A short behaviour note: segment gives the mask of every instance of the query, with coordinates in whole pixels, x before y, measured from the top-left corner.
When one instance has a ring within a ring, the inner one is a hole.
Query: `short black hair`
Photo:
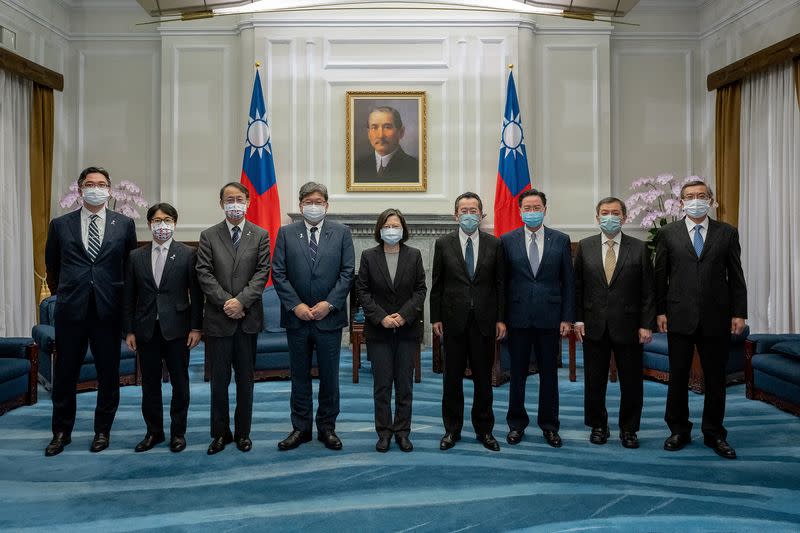
[[[713,198],[713,192],[710,186],[705,182],[701,180],[692,180],[683,184],[681,188],[680,194],[680,198],[683,199],[685,189],[689,187],[702,185],[706,187],[709,198]]]
[[[393,114],[393,123],[396,129],[400,130],[399,129],[403,127],[403,123],[399,111],[392,107],[388,106],[372,106],[369,111],[367,121],[367,127],[369,127],[369,116],[374,112],[385,112]]]
[[[88,175],[92,173],[99,173],[103,175],[107,181],[110,187],[111,181],[109,176],[109,172],[105,169],[101,167],[91,166],[84,169],[80,174],[77,181],[78,188],[82,187],[83,183]]]
[[[518,197],[518,207],[522,208],[522,203],[524,198],[531,196],[538,196],[541,200],[544,207],[548,206],[547,205],[547,201],[545,193],[534,188],[532,188],[522,192]]]
[[[481,213],[483,213],[483,207],[481,199],[477,193],[467,191],[459,195],[456,199],[454,205],[454,212],[457,213],[458,211],[458,206],[459,202],[463,199],[475,199],[478,201],[478,205]]]
[[[390,216],[396,216],[399,218],[403,231],[403,235],[400,242],[406,242],[409,237],[409,232],[407,224],[403,215],[399,209],[390,208],[383,211],[378,217],[374,234],[375,241],[379,243],[383,242],[381,236],[381,230]]]
[[[151,222],[157,211],[161,211],[172,218],[177,222],[178,218],[178,214],[176,208],[170,204],[165,202],[153,204],[148,210],[147,213],[147,221]]]
[[[596,207],[596,214],[599,216],[600,207],[605,204],[618,203],[620,204],[623,216],[627,217],[627,207],[625,203],[620,199],[616,197],[610,196],[604,198],[599,201]]]
[[[222,201],[224,194],[224,190],[229,187],[233,187],[237,189],[245,195],[245,196],[249,201],[250,194],[248,189],[243,185],[239,182],[234,182],[232,181],[222,186],[219,193],[220,201]]]

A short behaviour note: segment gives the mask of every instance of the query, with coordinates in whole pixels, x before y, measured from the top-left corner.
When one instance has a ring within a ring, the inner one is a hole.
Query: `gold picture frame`
[[[346,96],[346,133],[345,138],[346,160],[346,191],[351,192],[418,192],[427,190],[427,108],[425,91],[347,91]],[[403,126],[397,128],[398,117]]]

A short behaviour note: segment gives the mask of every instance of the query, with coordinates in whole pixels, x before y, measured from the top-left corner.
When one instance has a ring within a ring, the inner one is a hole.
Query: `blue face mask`
[[[600,221],[599,225],[603,233],[610,236],[615,236],[621,229],[621,218],[615,215],[604,215],[599,217]]]
[[[531,211],[527,212],[522,212],[522,219],[524,224],[529,227],[534,228],[541,226],[545,215],[544,211]]]
[[[478,229],[480,221],[480,216],[476,214],[461,214],[459,217],[459,224],[461,228],[465,233],[470,234],[474,233]]]
[[[387,244],[391,246],[397,244],[402,240],[403,234],[403,228],[382,228],[380,231],[381,239]]]

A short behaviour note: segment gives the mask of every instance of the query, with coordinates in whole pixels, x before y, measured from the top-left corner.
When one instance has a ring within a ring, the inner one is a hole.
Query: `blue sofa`
[[[257,335],[255,370],[254,377],[255,381],[261,381],[273,379],[287,379],[291,378],[290,365],[290,360],[286,330],[280,326],[280,302],[274,287],[270,285],[263,291],[262,302],[264,314],[264,323],[261,332]],[[210,381],[211,363],[206,351],[205,360],[204,377],[205,381]],[[316,361],[316,353],[312,360],[312,375],[316,377],[318,373]]]
[[[643,361],[643,377],[665,383],[669,383],[669,367],[667,333],[654,333],[652,341],[644,346]],[[726,370],[727,384],[740,383],[744,380],[744,343],[749,333],[749,326],[746,326],[742,335],[731,335],[729,357]],[[703,393],[705,389],[703,373],[697,352],[695,351],[690,372],[689,388],[696,393]]]
[[[32,335],[39,348],[41,363],[39,367],[39,380],[47,389],[51,391],[57,354],[55,346],[55,307],[57,296],[53,295],[43,300],[39,307],[39,324],[33,327]],[[120,373],[120,385],[137,385],[138,365],[138,360],[135,353],[127,347],[126,343],[121,338]],[[92,351],[89,347],[81,367],[77,388],[78,391],[97,390],[97,376]]]
[[[37,403],[38,348],[34,343],[32,338],[20,337],[0,338],[0,415],[22,405],[31,405]]]
[[[745,377],[747,398],[764,401],[800,417],[800,334],[755,334],[749,336],[745,344]]]

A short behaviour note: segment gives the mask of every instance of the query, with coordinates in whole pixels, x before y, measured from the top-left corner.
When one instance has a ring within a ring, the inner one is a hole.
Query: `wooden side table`
[[[361,366],[361,345],[365,342],[364,331],[364,327],[363,323],[351,323],[350,336],[353,358],[353,383],[359,383],[359,370]],[[421,383],[421,349],[418,343],[414,357],[414,366],[415,370],[414,377],[415,383]]]

